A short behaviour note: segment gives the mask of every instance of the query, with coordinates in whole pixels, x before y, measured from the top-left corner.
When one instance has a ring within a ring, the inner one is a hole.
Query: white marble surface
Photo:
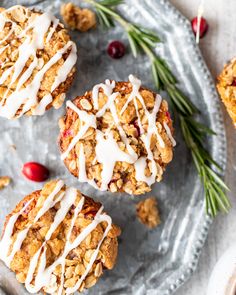
[[[223,253],[236,239],[235,233],[236,225],[236,132],[223,106],[222,106],[224,114],[225,123],[227,132],[227,170],[226,181],[231,190],[229,195],[232,205],[232,209],[228,215],[222,215],[217,217],[210,229],[209,235],[201,256],[197,270],[190,280],[176,292],[176,295],[205,295],[207,285],[210,274],[216,262]],[[200,42],[200,48],[208,66],[214,78],[216,78],[218,74],[222,69],[224,63],[236,55],[236,20],[235,16],[236,6],[236,0],[205,0],[205,11],[204,15],[208,20],[210,27],[207,35]],[[198,5],[201,0],[170,0],[187,18],[192,19],[197,13]]]

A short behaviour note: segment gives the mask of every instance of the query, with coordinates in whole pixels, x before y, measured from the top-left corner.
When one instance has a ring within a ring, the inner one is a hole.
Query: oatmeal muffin
[[[10,119],[20,117],[25,114],[30,115],[41,115],[52,106],[57,109],[61,106],[65,98],[65,94],[72,82],[75,71],[75,65],[77,57],[76,50],[76,45],[71,41],[69,36],[63,25],[54,16],[49,13],[42,13],[17,5],[8,9],[0,8],[0,108],[0,116]]]
[[[230,63],[225,66],[221,74],[219,75],[218,80],[217,88],[218,90],[222,100],[226,107],[229,114],[233,121],[235,128],[236,126],[236,58],[230,62]]]
[[[141,81],[131,74],[128,82],[117,82],[108,80],[103,83],[94,86],[92,90],[76,98],[72,101],[68,101],[66,115],[59,121],[60,129],[59,144],[64,162],[70,172],[82,182],[87,182],[102,191],[121,192],[132,194],[142,194],[150,190],[151,184],[161,180],[166,166],[172,159],[174,142],[172,123],[169,115],[167,102],[158,95],[147,89],[141,87]]]
[[[1,241],[0,242],[0,257],[11,270],[16,273],[16,277],[19,282],[24,283],[28,292],[33,293],[41,292],[49,294],[74,294],[77,290],[81,292],[85,288],[91,288],[102,274],[104,269],[112,269],[116,261],[118,244],[117,237],[120,233],[120,229],[112,224],[112,220],[107,214],[103,212],[103,208],[100,203],[97,203],[90,198],[83,195],[77,189],[66,187],[63,181],[59,180],[55,180],[48,183],[40,190],[34,192],[24,198],[6,218]]]

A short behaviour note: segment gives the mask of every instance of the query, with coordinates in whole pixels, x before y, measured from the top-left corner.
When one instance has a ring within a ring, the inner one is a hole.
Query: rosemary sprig
[[[204,187],[205,195],[206,213],[215,217],[219,211],[228,212],[230,204],[225,192],[228,188],[218,174],[214,171],[212,167],[220,169],[219,165],[216,163],[204,146],[203,142],[206,135],[214,135],[213,131],[197,121],[194,117],[199,112],[195,105],[184,95],[177,85],[177,80],[170,70],[166,62],[155,53],[154,48],[160,40],[154,33],[148,30],[129,22],[118,13],[115,9],[117,5],[122,4],[123,0],[103,0],[99,1],[91,0],[85,0],[95,8],[100,21],[102,25],[108,28],[114,26],[114,21],[118,22],[126,31],[133,56],[137,57],[138,52],[143,52],[149,57],[151,64],[153,78],[157,89],[162,89],[167,92],[175,109],[179,116],[182,133],[187,146],[190,149],[193,160],[202,183]]]

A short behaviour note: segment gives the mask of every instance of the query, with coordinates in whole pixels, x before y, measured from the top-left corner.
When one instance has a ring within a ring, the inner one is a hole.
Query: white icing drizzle
[[[107,222],[108,225],[101,239],[88,264],[84,273],[74,287],[70,288],[67,288],[66,293],[67,294],[73,294],[80,286],[84,279],[85,279],[91,268],[96,259],[99,252],[99,250],[103,242],[111,228],[112,222],[111,217],[105,214],[101,214],[103,207],[101,207],[94,219],[94,223],[92,226],[92,223],[90,224],[92,229],[97,226],[97,224],[101,223],[102,222]],[[83,231],[81,234],[81,239],[83,239]],[[75,240],[75,245],[79,242]],[[85,232],[84,237],[86,233],[86,236],[89,234]],[[87,229],[89,227],[88,225]],[[92,230],[88,231],[91,232],[91,231]]]
[[[128,153],[123,152],[118,145],[111,132],[110,132],[106,135],[104,135],[101,131],[97,130],[96,138],[97,144],[95,149],[96,153],[97,161],[103,165],[103,169],[101,175],[102,179],[102,183],[100,189],[103,190],[107,190],[108,185],[111,180],[112,180],[113,172],[116,162],[121,161],[121,162],[134,163],[137,158],[137,156],[135,159],[131,157]]]
[[[42,215],[49,209],[55,205],[57,201],[59,201],[63,196],[63,194],[60,195],[57,200],[53,201],[53,200],[55,196],[61,189],[64,184],[62,181],[59,181],[56,186],[54,190],[45,202],[45,206],[41,208],[34,220],[32,224],[30,224],[23,230],[17,235],[16,240],[13,246],[12,252],[8,256],[9,248],[5,249],[7,254],[5,257],[5,259],[2,258],[2,259],[6,264],[9,268],[10,267],[10,263],[14,257],[14,256],[18,250],[19,251],[21,247],[23,242],[27,235],[33,223],[37,222]],[[1,247],[1,241],[0,243],[0,249]]]
[[[138,158],[137,154],[131,146],[125,132],[120,123],[115,104],[115,101],[119,93],[112,91],[115,87],[115,81],[106,80],[104,85],[103,83],[94,86],[92,93],[92,98],[94,107],[97,111],[95,115],[80,110],[70,101],[67,102],[67,106],[77,113],[80,119],[80,130],[72,140],[66,150],[61,157],[64,161],[78,142],[84,136],[88,129],[92,127],[96,130],[95,160],[102,165],[101,179],[102,179],[100,187],[92,180],[88,179],[86,171],[86,161],[84,151],[83,144],[80,145],[80,152],[78,161],[79,169],[79,174],[78,179],[82,182],[88,182],[97,188],[103,191],[107,190],[109,183],[111,182],[115,165],[118,161],[134,164],[136,175],[136,180],[145,182],[149,185],[153,184],[156,180],[158,169],[158,165],[155,160],[150,146],[152,136],[155,134],[161,148],[165,148],[165,144],[159,133],[156,124],[156,119],[162,100],[161,95],[156,95],[154,106],[152,112],[148,111],[139,90],[141,86],[141,81],[132,75],[130,75],[129,80],[132,85],[132,91],[124,105],[120,113],[122,115],[132,100],[135,107],[142,140],[146,149],[147,156]],[[126,147],[127,152],[122,151],[114,138],[111,129],[113,125],[108,128],[105,133],[97,129],[97,118],[102,117],[108,109],[110,110],[112,117],[122,140]],[[138,109],[137,99],[141,103],[148,121],[147,131],[145,131],[142,125],[140,115]],[[103,89],[105,94],[108,98],[104,106],[100,110],[98,105],[99,89]],[[176,145],[168,125],[164,122],[164,127],[169,138],[172,144]],[[151,177],[145,177],[145,170],[147,166],[147,161],[150,162]]]
[[[169,127],[165,121],[164,124],[163,124],[168,136],[171,141],[173,146],[177,145],[176,144],[176,142],[172,135],[172,134]]]
[[[155,182],[155,178],[156,168],[154,165],[154,171],[153,171],[151,176],[149,177],[148,178],[145,174],[145,168],[147,165],[147,161],[146,157],[141,157],[135,162],[135,166],[136,176],[137,181],[143,181],[147,183],[149,185],[153,184]]]
[[[1,248],[0,255],[0,259],[3,260],[8,267],[10,266],[11,258],[10,261],[8,257],[9,257],[8,253],[11,245],[11,238],[10,238],[12,235],[15,223],[16,222],[18,218],[30,204],[32,200],[28,201],[18,213],[13,215],[9,220],[5,229],[5,231],[1,241],[0,242],[0,250]]]
[[[106,222],[107,226],[84,272],[73,288],[68,288],[65,290],[66,294],[71,294],[77,291],[90,271],[96,259],[102,244],[112,226],[112,221],[110,217],[103,212],[103,207],[101,207],[95,216],[93,221],[71,242],[71,234],[77,218],[83,207],[86,198],[82,197],[74,210],[74,214],[72,218],[68,232],[66,236],[66,240],[62,254],[50,265],[46,267],[46,258],[47,242],[51,239],[52,235],[68,213],[72,205],[74,205],[77,197],[77,190],[74,188],[67,188],[64,193],[61,190],[64,185],[64,182],[60,180],[57,183],[52,193],[48,196],[43,205],[32,222],[23,230],[17,234],[17,238],[13,245],[12,253],[8,256],[9,249],[12,243],[12,235],[15,223],[18,218],[29,205],[32,200],[31,200],[24,206],[20,212],[13,215],[9,220],[2,239],[0,242],[1,253],[0,251],[0,259],[2,260],[9,266],[16,252],[20,250],[23,242],[26,237],[28,232],[33,224],[58,202],[60,202],[60,206],[46,234],[44,241],[41,246],[31,259],[30,262],[25,283],[26,288],[28,292],[33,293],[39,292],[43,288],[49,286],[51,277],[55,269],[59,264],[61,267],[61,272],[60,285],[57,291],[57,295],[61,295],[63,292],[66,258],[70,251],[78,247],[81,243],[97,226],[100,222]],[[34,284],[31,283],[34,278]]]
[[[61,83],[65,81],[68,75],[72,69],[75,64],[77,59],[77,56],[76,51],[77,53],[76,47],[72,41],[72,48],[68,57],[64,63],[60,68],[53,84],[51,88],[51,92],[53,92]],[[70,44],[69,41],[68,43]]]
[[[105,83],[106,84],[101,83],[97,85],[94,86],[92,92],[92,96],[94,107],[97,111],[99,107],[98,104],[99,89],[102,88],[104,90],[104,94],[108,97],[112,94],[112,91],[115,86],[115,81],[112,81],[112,83],[110,83],[110,80],[106,80]]]
[[[43,97],[43,98],[36,107],[34,111],[33,109],[33,115],[43,115],[45,112],[46,108],[52,101],[53,100],[51,94],[48,94]]]
[[[63,153],[61,157],[63,160],[68,156],[70,152],[76,144],[85,134],[89,128],[90,127],[96,128],[96,119],[94,115],[91,115],[84,111],[79,110],[71,101],[67,101],[67,106],[77,113],[81,121],[81,126],[80,130],[78,133],[73,139],[69,145],[65,153]],[[82,121],[85,124],[83,125],[82,125]]]
[[[8,35],[4,39],[0,41],[0,44],[9,38],[9,37],[13,32],[18,35],[19,38],[25,38],[23,42],[18,49],[18,58],[14,65],[4,71],[0,79],[0,85],[4,83],[11,74],[12,74],[8,89],[5,93],[0,105],[0,116],[8,118],[13,118],[21,107],[23,106],[22,110],[19,115],[19,118],[21,116],[32,108],[35,115],[41,115],[45,113],[46,108],[52,101],[51,93],[47,94],[38,102],[38,95],[43,77],[50,68],[61,59],[64,54],[70,50],[70,52],[64,63],[59,68],[51,89],[52,93],[62,82],[64,82],[76,62],[77,57],[75,44],[71,41],[68,41],[62,49],[58,50],[56,54],[38,71],[33,80],[25,87],[23,85],[31,76],[41,61],[37,56],[37,51],[43,49],[51,39],[59,23],[59,20],[49,13],[44,13],[36,16],[32,22],[22,31],[20,33],[16,33],[15,30],[16,25],[7,17],[7,13],[14,9],[20,8],[25,9],[21,6],[16,6],[4,11],[0,14],[0,28],[4,29],[6,23],[11,21],[12,27]],[[16,89],[9,95],[11,87],[17,81]],[[32,60],[27,69],[23,72],[26,64],[32,57]],[[0,49],[0,53],[1,55],[8,45]],[[28,30],[32,30],[31,35],[27,34]]]
[[[57,27],[59,23],[59,19],[56,19],[53,15],[52,17],[53,25],[50,29],[50,30],[46,39],[46,43],[48,43],[51,39],[53,35],[56,30]]]
[[[96,183],[92,178],[92,180],[88,179],[86,171],[86,161],[85,157],[83,144],[81,144],[80,149],[79,165],[80,169],[79,170],[79,174],[78,178],[80,182],[86,182],[93,186],[94,188],[99,189],[99,188]]]

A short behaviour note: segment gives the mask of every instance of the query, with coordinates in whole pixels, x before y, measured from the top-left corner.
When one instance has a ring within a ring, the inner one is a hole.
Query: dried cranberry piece
[[[62,135],[65,139],[65,137],[72,136],[73,135],[73,131],[69,129],[68,129],[64,131],[63,131]]]
[[[136,119],[133,123],[133,124],[137,131],[138,135],[138,138],[140,136],[141,132],[139,125],[137,120]]]
[[[232,86],[236,86],[236,79],[234,79],[231,85]]]
[[[166,115],[169,121],[171,120],[171,117],[169,112],[167,111],[166,110]]]
[[[117,41],[113,41],[108,45],[107,52],[111,58],[118,59],[124,56],[125,52],[125,47],[123,43],[119,41],[115,40]]]
[[[94,216],[98,213],[96,212],[98,211],[93,210],[89,211],[85,213],[85,217],[89,216],[90,215],[94,217],[96,217]]]

